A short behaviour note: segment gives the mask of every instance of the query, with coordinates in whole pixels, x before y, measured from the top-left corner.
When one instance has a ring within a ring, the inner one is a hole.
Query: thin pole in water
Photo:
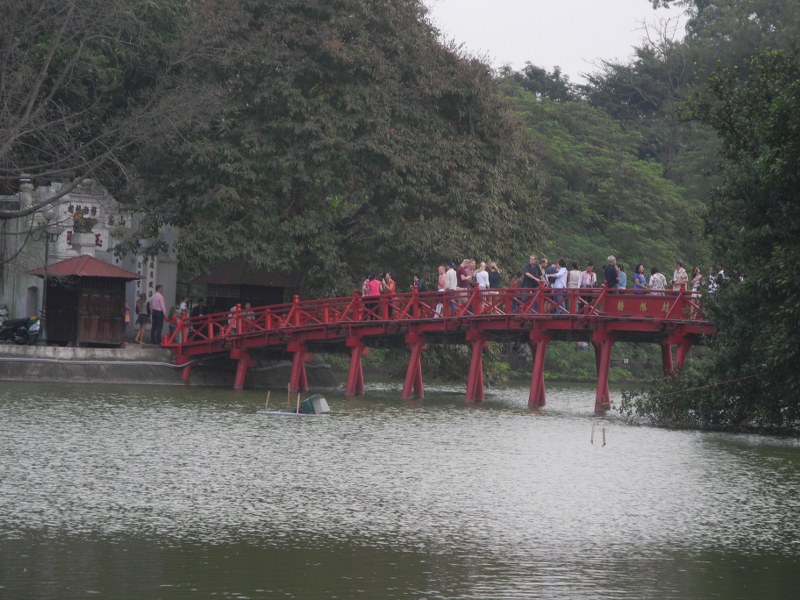
[[[265,410],[268,410],[269,399],[270,399],[271,390],[268,390],[265,403]]]
[[[591,435],[590,442],[593,446],[594,441],[595,425],[596,424],[592,424]]]
[[[602,432],[603,443],[602,446],[604,447],[606,444],[606,431],[605,427],[603,427]]]
[[[296,413],[299,414],[300,412],[300,393],[297,394],[296,403]]]

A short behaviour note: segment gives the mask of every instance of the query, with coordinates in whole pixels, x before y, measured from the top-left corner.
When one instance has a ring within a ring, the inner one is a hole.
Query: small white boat
[[[310,396],[298,404],[298,410],[278,410],[258,409],[257,414],[265,416],[298,416],[302,417],[329,416],[330,409],[324,396],[320,394],[315,394]]]
[[[275,411],[271,410],[259,409],[257,412],[258,415],[263,416],[276,416],[299,417],[308,417],[329,416],[329,414],[301,413],[297,413],[293,411],[287,410],[283,410]]]

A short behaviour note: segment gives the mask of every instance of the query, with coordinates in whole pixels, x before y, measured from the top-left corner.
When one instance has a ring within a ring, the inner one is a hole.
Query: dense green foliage
[[[230,59],[204,75],[222,82],[226,91],[223,110],[189,140],[151,146],[138,163],[154,184],[150,198],[140,196],[155,223],[168,221],[183,228],[180,250],[185,275],[222,258],[236,257],[289,272],[310,293],[349,293],[367,273],[392,269],[402,286],[416,270],[432,273],[443,259],[473,255],[501,257],[517,247],[531,247],[538,235],[533,225],[539,213],[539,184],[535,168],[536,160],[486,66],[442,46],[425,20],[420,1],[377,3],[366,0],[285,0],[268,3],[243,0],[233,3],[241,13],[238,26],[231,32]]]
[[[722,165],[723,183],[713,194],[705,226],[710,242],[725,268],[726,277],[721,291],[706,303],[718,330],[708,362],[700,373],[685,373],[681,380],[626,404],[626,410],[678,425],[796,427],[800,424],[800,350],[796,344],[800,336],[800,286],[796,271],[800,253],[800,59],[777,52],[766,52],[744,65],[745,69],[731,68],[710,80],[707,93],[696,101],[697,115],[720,133],[725,161]]]
[[[129,0],[18,0],[3,4],[3,29],[0,33],[0,54],[3,58],[0,91],[0,190],[13,191],[21,174],[26,173],[42,185],[54,180],[98,178],[111,188],[133,181],[127,148],[183,126],[215,104],[207,88],[198,86],[187,75],[187,68],[198,54],[207,53],[220,29],[208,30],[205,17],[209,11],[203,2],[176,0],[143,3]],[[22,216],[13,212],[0,214],[0,220]]]
[[[687,209],[678,187],[663,177],[663,166],[652,160],[641,160],[636,153],[641,137],[637,132],[626,131],[604,111],[593,107],[581,100],[558,101],[526,91],[524,83],[508,77],[504,87],[524,121],[528,135],[536,142],[541,152],[542,175],[545,180],[545,211],[539,225],[546,227],[547,238],[542,249],[553,261],[563,255],[568,261],[578,260],[582,265],[592,259],[598,267],[610,252],[631,268],[640,262],[666,270],[680,254]]]

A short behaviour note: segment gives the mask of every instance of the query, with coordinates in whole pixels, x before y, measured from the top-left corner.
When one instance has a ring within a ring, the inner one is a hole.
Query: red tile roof
[[[90,277],[132,280],[141,279],[140,275],[111,264],[107,263],[89,255],[81,255],[48,265],[47,270],[48,277]],[[31,270],[30,274],[35,276],[44,277],[44,266]]]

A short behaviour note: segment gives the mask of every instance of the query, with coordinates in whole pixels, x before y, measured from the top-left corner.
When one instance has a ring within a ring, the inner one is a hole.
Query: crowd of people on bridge
[[[490,290],[504,287],[525,289],[551,288],[555,289],[590,288],[605,284],[614,289],[632,289],[637,292],[651,291],[658,293],[670,289],[674,291],[687,290],[698,296],[704,287],[710,294],[715,292],[724,273],[721,269],[708,268],[706,276],[697,265],[689,274],[681,260],[675,260],[671,281],[656,267],[651,267],[648,276],[646,267],[641,263],[637,264],[629,278],[624,266],[614,255],[608,256],[606,265],[601,270],[602,280],[598,279],[593,262],[588,262],[582,269],[577,261],[567,262],[563,257],[551,264],[547,258],[531,254],[523,269],[510,275],[504,286],[502,272],[494,261],[478,262],[472,258],[466,258],[457,264],[451,261],[439,265],[434,285],[429,285],[419,273],[414,274],[410,287],[420,292],[435,291],[441,292],[473,289]],[[378,276],[373,274],[366,277],[363,282],[361,292],[367,306],[374,305],[383,295],[394,296],[397,292],[397,285],[390,272]]]
[[[630,278],[623,264],[612,255],[608,256],[605,266],[597,272],[591,260],[582,269],[577,261],[567,262],[563,257],[552,263],[546,258],[531,254],[523,268],[506,276],[494,261],[477,262],[474,258],[465,258],[461,262],[449,261],[439,265],[435,277],[428,281],[419,273],[414,273],[409,288],[418,292],[451,292],[450,309],[466,304],[469,296],[466,292],[474,290],[490,291],[505,288],[521,291],[512,304],[519,306],[526,296],[542,288],[552,289],[551,300],[554,306],[551,310],[567,312],[568,293],[559,294],[557,290],[564,289],[595,288],[605,285],[613,289],[631,289],[635,292],[663,294],[669,291],[689,291],[697,297],[703,288],[710,294],[716,293],[724,276],[722,269],[709,268],[706,277],[696,265],[689,274],[680,260],[676,260],[670,281],[657,267],[650,268],[648,277],[646,267],[640,263],[635,266]],[[187,296],[182,298],[182,302],[168,310],[159,285],[148,302],[142,293],[136,305],[137,321],[139,328],[135,341],[143,344],[145,327],[152,322],[151,343],[160,344],[163,328],[165,324],[171,336],[183,316],[203,316],[207,311],[202,298],[192,307]],[[376,308],[380,305],[391,314],[396,308],[392,299],[400,291],[392,273],[387,271],[380,275],[370,274],[363,281],[360,291],[368,318],[381,318]],[[236,333],[238,327],[246,328],[254,313],[249,303],[241,307],[234,305],[226,315],[227,333]],[[578,306],[587,306],[591,301],[592,295],[573,295]],[[436,308],[437,315],[444,314],[441,302]]]

